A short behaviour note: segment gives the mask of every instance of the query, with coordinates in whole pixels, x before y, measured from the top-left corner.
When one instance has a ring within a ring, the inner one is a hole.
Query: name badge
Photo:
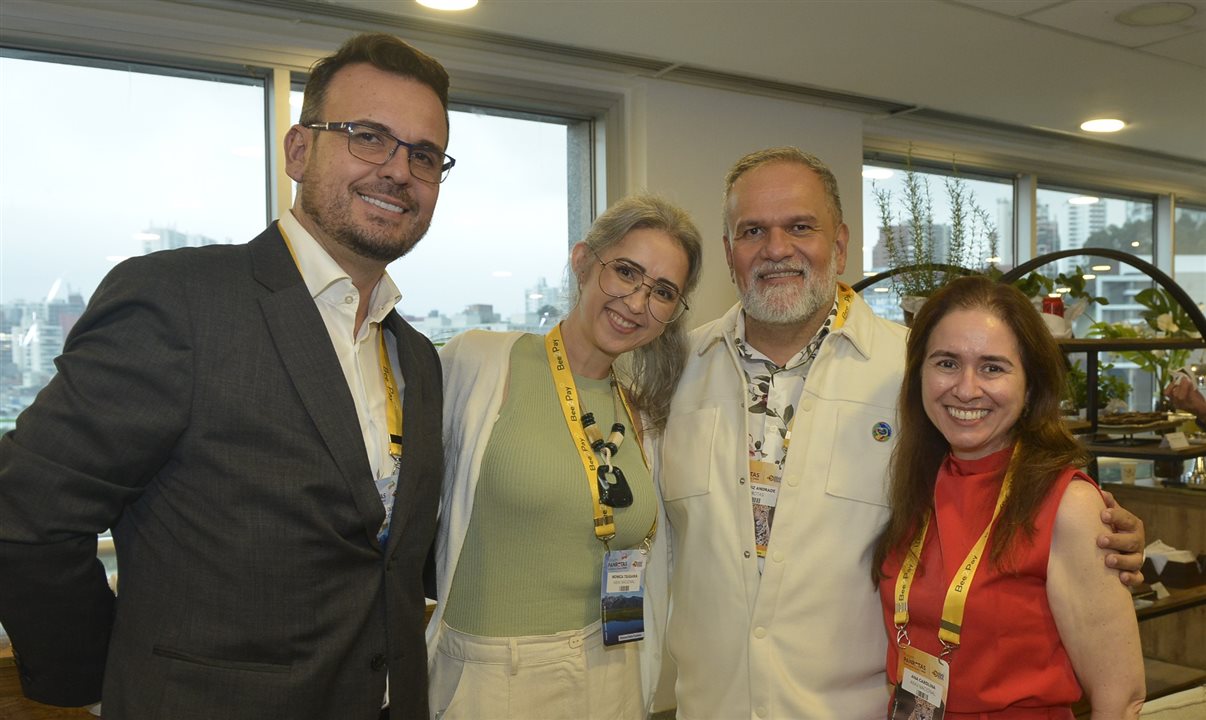
[[[757,556],[764,558],[768,548],[780,484],[777,466],[771,462],[751,460],[749,464],[750,472],[750,488],[753,506],[753,515]]]
[[[606,551],[604,558],[601,587],[601,613],[604,645],[611,646],[643,639],[645,635],[643,606],[644,596],[644,574],[648,558],[646,553],[639,549]]]
[[[944,717],[949,683],[949,665],[945,661],[910,646],[901,650],[900,679],[893,692],[888,715],[889,720],[939,720]]]

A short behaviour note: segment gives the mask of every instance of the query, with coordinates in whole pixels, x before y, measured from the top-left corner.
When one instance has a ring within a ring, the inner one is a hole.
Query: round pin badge
[[[878,442],[886,442],[891,438],[892,432],[891,426],[886,422],[881,421],[875,424],[872,429],[872,438]]]

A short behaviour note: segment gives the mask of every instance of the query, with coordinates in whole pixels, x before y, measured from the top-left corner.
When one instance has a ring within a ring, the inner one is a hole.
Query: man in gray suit
[[[313,67],[300,120],[284,139],[288,174],[300,184],[294,208],[248,244],[167,251],[129,260],[110,272],[66,342],[58,374],[0,443],[0,620],[11,636],[24,692],[36,701],[81,706],[102,699],[107,719],[426,718],[427,704],[422,570],[434,533],[442,459],[440,370],[434,348],[392,309],[400,295],[384,269],[425,235],[446,171],[448,75],[437,61],[388,35],[356,37]],[[112,527],[120,573],[120,595],[115,601],[96,555],[97,534]]]

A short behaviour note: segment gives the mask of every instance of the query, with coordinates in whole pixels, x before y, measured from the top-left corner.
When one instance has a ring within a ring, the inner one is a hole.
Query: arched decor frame
[[[1202,337],[1206,339],[1206,316],[1188,294],[1169,276],[1154,265],[1132,254],[1110,248],[1082,247],[1051,252],[1041,255],[1019,265],[1002,275],[999,281],[1010,283],[1022,278],[1032,271],[1063,258],[1081,256],[1105,257],[1127,264],[1139,270],[1148,276],[1177,301],[1185,311]]]

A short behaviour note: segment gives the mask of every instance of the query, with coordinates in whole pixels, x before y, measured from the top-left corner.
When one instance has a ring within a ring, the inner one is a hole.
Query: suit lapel
[[[260,300],[268,330],[297,392],[348,486],[352,498],[364,521],[366,534],[373,545],[377,546],[376,533],[384,519],[384,510],[376,491],[355,407],[323,320],[275,224],[250,243],[254,275],[257,280],[274,292]]]
[[[422,380],[423,374],[412,343],[406,342],[402,319],[394,310],[386,316],[383,325],[393,336],[396,342],[401,374],[405,381],[403,393],[403,451],[391,519],[390,538],[387,549],[387,558],[394,550],[398,538],[404,535],[403,531],[414,507],[413,495],[421,476],[420,454],[434,451],[427,444],[429,440],[422,430],[427,424],[424,419],[429,411],[426,393],[430,390]]]

